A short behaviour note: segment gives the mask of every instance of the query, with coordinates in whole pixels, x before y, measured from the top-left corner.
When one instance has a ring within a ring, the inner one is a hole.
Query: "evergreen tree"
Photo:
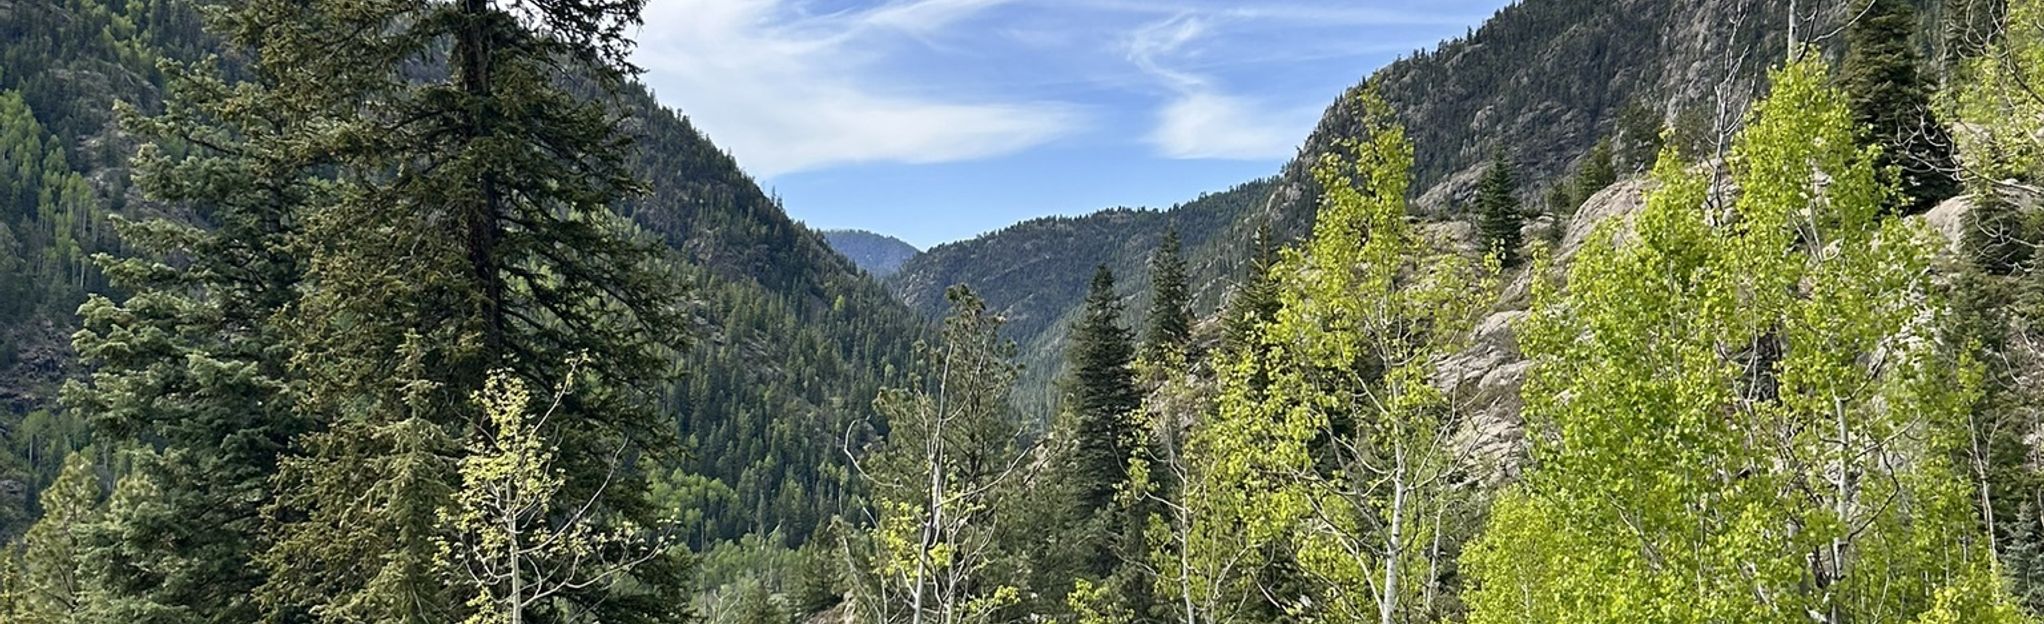
[[[87,543],[102,512],[102,490],[96,470],[88,454],[75,452],[67,459],[61,477],[40,496],[44,516],[22,539],[20,545],[20,588],[15,597],[11,622],[22,624],[68,624],[86,620],[97,604],[85,570],[85,559],[91,551]]]
[[[1151,257],[1150,266],[1152,289],[1152,301],[1142,345],[1145,356],[1153,361],[1161,361],[1165,351],[1177,351],[1181,356],[1190,345],[1193,319],[1185,263],[1181,253],[1181,245],[1176,229],[1166,230],[1158,249]]]
[[[733,624],[786,624],[791,620],[764,581],[757,581],[746,583],[740,592]]]
[[[1637,99],[1621,108],[1616,120],[1616,146],[1613,157],[1617,168],[1629,175],[1650,171],[1655,165],[1655,159],[1663,147],[1662,132],[1664,125],[1661,113],[1643,99]]]
[[[1274,319],[1278,305],[1276,283],[1271,273],[1279,257],[1280,245],[1268,221],[1259,221],[1250,242],[1249,261],[1247,269],[1223,313],[1223,346],[1225,351],[1232,353],[1253,347],[1258,333],[1258,326]]]
[[[1524,217],[1517,194],[1517,182],[1511,166],[1500,152],[1495,158],[1479,184],[1477,197],[1478,225],[1485,248],[1501,266],[1509,267],[1518,264],[1520,250],[1523,245],[1522,232]]]
[[[639,23],[640,2],[607,0],[398,2],[258,0],[227,14],[230,39],[255,50],[287,107],[286,127],[319,129],[308,145],[332,163],[332,198],[301,216],[296,241],[306,272],[287,332],[302,389],[295,397],[320,426],[303,440],[305,455],[282,464],[269,516],[277,520],[274,543],[262,559],[272,576],[264,595],[277,609],[307,612],[324,619],[414,622],[459,620],[474,612],[471,588],[449,585],[434,568],[438,510],[453,503],[462,439],[483,414],[467,399],[499,367],[534,385],[567,377],[567,362],[592,354],[578,393],[563,402],[548,433],[563,480],[557,501],[585,501],[599,532],[625,526],[660,527],[660,512],[646,503],[642,463],[611,458],[666,455],[677,447],[673,426],[652,410],[670,376],[686,307],[664,251],[612,211],[642,188],[625,170],[626,147],[607,96],[632,73],[627,33]],[[685,619],[686,607],[665,594],[683,584],[681,560],[669,555],[635,567],[626,581],[574,587],[527,607],[523,617],[639,622]]]
[[[1851,104],[1852,114],[1866,142],[1882,148],[1879,166],[1899,172],[1899,191],[1895,206],[1904,214],[1918,214],[1960,193],[1950,134],[1931,112],[1931,82],[1922,74],[1920,57],[1912,35],[1920,28],[1912,4],[1906,0],[1871,0],[1870,6],[1847,29],[1848,50],[1841,69],[1841,82]]]
[[[302,137],[278,122],[291,105],[257,81],[233,86],[206,65],[171,66],[171,91],[163,114],[148,118],[128,109],[122,116],[131,133],[149,140],[134,159],[136,183],[145,197],[196,216],[196,222],[159,218],[121,224],[127,255],[99,259],[112,282],[131,294],[120,302],[96,294],[80,307],[82,329],[73,336],[75,350],[94,373],[65,392],[66,402],[87,416],[108,445],[155,448],[134,456],[158,499],[110,508],[106,541],[93,546],[110,598],[128,613],[174,612],[199,621],[253,621],[261,611],[251,597],[266,578],[253,560],[264,540],[260,510],[271,498],[270,480],[290,439],[308,428],[289,392],[289,353],[282,343],[282,322],[289,316],[304,267],[291,250],[297,209],[320,193],[308,170],[316,163],[295,145]]]
[[[1127,481],[1127,463],[1140,433],[1134,429],[1134,413],[1141,401],[1132,366],[1134,352],[1129,331],[1121,325],[1122,303],[1115,292],[1113,275],[1104,265],[1096,268],[1088,296],[1071,334],[1066,373],[1064,406],[1072,423],[1074,442],[1070,480],[1081,517],[1112,507],[1117,488]]]
[[[1992,275],[2006,275],[2017,272],[2029,263],[2033,252],[2030,241],[2035,239],[2029,230],[2023,210],[1990,186],[1973,194],[1973,206],[1966,216],[1966,225],[1962,238],[1962,247],[1971,260],[1973,267]]]

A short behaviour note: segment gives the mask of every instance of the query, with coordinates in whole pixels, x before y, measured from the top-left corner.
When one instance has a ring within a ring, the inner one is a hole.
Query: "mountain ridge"
[[[880,233],[858,229],[832,229],[819,232],[834,249],[872,276],[883,279],[898,271],[904,263],[923,252],[915,246],[900,239]]]

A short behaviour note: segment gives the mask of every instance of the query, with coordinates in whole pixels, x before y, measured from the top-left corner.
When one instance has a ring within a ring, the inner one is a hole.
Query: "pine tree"
[[[1153,361],[1163,361],[1165,351],[1174,351],[1183,356],[1190,345],[1193,317],[1190,307],[1190,297],[1185,264],[1177,231],[1173,228],[1166,231],[1150,262],[1152,301],[1146,329],[1142,342],[1144,356]]]
[[[299,258],[290,252],[297,209],[319,193],[309,171],[315,163],[295,145],[301,138],[278,123],[289,104],[256,81],[232,86],[213,67],[170,65],[171,92],[162,114],[149,118],[127,109],[121,115],[130,133],[150,140],[134,158],[135,182],[145,197],[199,217],[196,222],[158,218],[120,224],[127,255],[99,258],[105,274],[129,295],[119,302],[96,294],[79,307],[82,329],[73,336],[74,348],[93,374],[65,391],[65,402],[91,420],[97,433],[111,446],[154,446],[155,452],[135,455],[158,500],[116,506],[108,511],[108,541],[94,546],[110,599],[129,613],[176,612],[211,621],[258,620],[260,607],[250,598],[266,578],[253,559],[264,537],[260,511],[271,498],[270,481],[291,438],[310,427],[291,399],[282,326],[304,271]]]
[[[1495,158],[1479,184],[1477,202],[1480,233],[1486,249],[1501,266],[1510,267],[1518,263],[1520,250],[1523,245],[1522,232],[1524,217],[1517,194],[1517,183],[1511,165],[1500,152]]]
[[[88,453],[73,453],[66,461],[62,475],[41,496],[42,517],[20,541],[20,588],[14,604],[14,622],[21,624],[68,624],[86,620],[96,606],[85,564],[91,550],[87,542],[102,514],[102,489],[95,468]]]
[[[577,393],[563,403],[548,434],[564,480],[558,501],[590,501],[588,516],[609,527],[660,525],[660,512],[646,503],[642,462],[612,462],[613,457],[663,456],[678,447],[672,423],[652,410],[668,380],[687,307],[665,251],[612,210],[643,189],[624,169],[628,146],[607,96],[630,75],[628,32],[639,23],[640,1],[568,0],[559,2],[258,0],[227,14],[230,40],[253,49],[274,72],[269,82],[288,104],[286,127],[319,129],[309,144],[331,163],[331,197],[298,219],[305,277],[286,333],[300,380],[299,407],[322,424],[303,444],[308,454],[281,466],[274,543],[263,558],[272,577],[264,595],[277,607],[326,617],[386,621],[457,621],[473,610],[466,587],[449,586],[433,571],[435,511],[452,503],[465,428],[483,417],[468,398],[500,367],[533,384],[566,377],[567,363],[592,354]],[[525,616],[658,623],[686,618],[686,606],[665,594],[683,584],[681,559],[664,557],[634,568],[628,581],[575,588],[530,608]],[[381,503],[361,510],[365,494]]]
[[[1899,193],[1895,206],[1904,214],[1918,214],[1959,193],[1951,135],[1932,114],[1930,81],[1922,75],[1921,61],[1912,36],[1920,28],[1912,5],[1905,0],[1875,0],[1847,29],[1848,50],[1841,69],[1841,82],[1850,100],[1853,117],[1863,133],[1862,141],[1882,147],[1879,165],[1899,172]]]
[[[1278,304],[1274,277],[1270,274],[1279,257],[1280,246],[1268,221],[1260,221],[1250,241],[1247,269],[1223,313],[1223,350],[1232,353],[1253,347],[1259,325],[1274,319]]]
[[[1129,331],[1121,325],[1122,303],[1115,292],[1113,274],[1104,265],[1096,268],[1089,293],[1071,333],[1066,372],[1064,408],[1071,418],[1074,444],[1070,482],[1074,491],[1076,508],[1082,517],[1111,507],[1117,488],[1127,480],[1127,462],[1140,433],[1134,430],[1134,413],[1141,401],[1132,366],[1134,353]]]

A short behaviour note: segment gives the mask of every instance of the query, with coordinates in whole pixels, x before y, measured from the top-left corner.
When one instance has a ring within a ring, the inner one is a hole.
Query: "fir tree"
[[[298,405],[323,425],[303,442],[307,455],[283,464],[271,516],[279,521],[266,557],[271,603],[336,619],[441,621],[461,619],[474,609],[466,587],[450,586],[433,571],[436,511],[452,503],[461,451],[455,443],[483,414],[468,398],[499,367],[535,385],[562,378],[580,353],[594,355],[574,396],[563,402],[548,433],[564,480],[557,501],[589,501],[587,516],[607,525],[658,527],[660,514],[645,501],[643,462],[615,462],[611,458],[667,455],[677,447],[672,423],[652,410],[670,376],[686,308],[665,251],[612,211],[642,188],[624,169],[628,147],[607,96],[635,71],[626,61],[642,2],[601,0],[397,2],[259,0],[227,14],[230,39],[255,50],[271,73],[272,87],[289,101],[287,126],[320,129],[311,145],[332,162],[333,197],[299,219],[306,274],[287,333],[302,382]],[[572,588],[527,609],[528,617],[659,623],[686,618],[686,607],[664,593],[683,584],[679,558],[663,557],[632,569],[630,580]],[[380,502],[363,510],[364,495]]]
[[[1848,50],[1840,71],[1842,87],[1848,95],[1854,120],[1861,128],[1862,140],[1882,148],[1879,166],[1899,172],[1897,208],[1904,214],[1919,214],[1960,192],[1950,134],[1931,112],[1931,85],[1920,69],[1921,62],[1912,38],[1919,26],[1913,7],[1905,0],[1873,0],[1866,10],[1847,29]]]
[[[1593,195],[1614,183],[1618,177],[1612,140],[1604,139],[1595,144],[1578,165],[1576,173],[1569,183],[1575,195],[1572,208],[1578,207]]]
[[[1174,228],[1166,231],[1150,262],[1152,301],[1142,345],[1145,356],[1153,361],[1163,361],[1165,351],[1177,351],[1181,356],[1190,345],[1193,316],[1190,308],[1186,269],[1177,232]]]
[[[1616,148],[1613,155],[1617,167],[1629,175],[1650,171],[1655,165],[1654,161],[1663,146],[1662,130],[1664,125],[1660,113],[1643,99],[1634,101],[1621,108],[1616,120]]]
[[[1966,225],[1962,239],[1962,247],[1971,260],[1974,267],[1991,275],[2007,275],[2018,271],[2030,262],[2032,251],[2024,211],[1991,187],[1973,194],[1974,204],[1966,216]]]
[[[271,498],[270,480],[290,439],[309,427],[290,397],[289,356],[281,337],[304,267],[290,249],[297,209],[319,192],[308,171],[316,161],[294,145],[302,138],[278,122],[291,105],[256,81],[232,86],[211,67],[170,65],[171,91],[163,114],[149,118],[128,110],[122,114],[129,131],[148,140],[134,159],[137,185],[145,197],[197,216],[196,222],[159,218],[121,224],[127,255],[100,259],[104,272],[130,295],[119,302],[95,294],[79,309],[82,327],[73,337],[74,347],[94,373],[65,392],[66,401],[89,418],[109,445],[155,447],[155,452],[135,455],[159,499],[109,509],[107,541],[94,547],[110,597],[130,612],[172,611],[211,621],[257,620],[260,607],[250,598],[266,578],[253,559],[264,539],[260,511]]]
[[[1111,506],[1117,487],[1126,481],[1128,458],[1139,433],[1134,430],[1134,413],[1142,400],[1135,384],[1130,332],[1121,325],[1122,303],[1115,292],[1113,275],[1104,265],[1096,268],[1089,292],[1071,335],[1066,373],[1064,406],[1071,419],[1074,438],[1071,482],[1075,492],[1077,508],[1083,517]]]
[[[88,453],[74,453],[66,460],[62,475],[40,496],[44,516],[24,535],[20,545],[20,587],[14,598],[12,622],[20,624],[66,624],[87,620],[97,602],[86,571],[86,558],[91,552],[88,542],[102,513],[102,485]]]
[[[1511,267],[1517,264],[1522,243],[1522,231],[1524,216],[1517,194],[1517,183],[1511,166],[1501,153],[1495,159],[1479,184],[1477,202],[1480,233],[1486,249],[1501,266]]]
[[[1259,221],[1251,239],[1247,269],[1223,313],[1223,346],[1225,351],[1232,353],[1254,347],[1258,326],[1274,319],[1278,304],[1275,280],[1271,273],[1279,257],[1280,246],[1268,221]]]

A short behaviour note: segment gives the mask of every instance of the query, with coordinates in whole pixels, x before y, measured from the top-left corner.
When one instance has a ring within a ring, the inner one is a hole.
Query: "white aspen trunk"
[[[1399,555],[1403,549],[1402,538],[1404,509],[1406,502],[1406,460],[1403,449],[1396,451],[1394,473],[1392,478],[1393,496],[1386,544],[1384,567],[1385,580],[1379,602],[1380,624],[1393,624],[1399,588]]]
[[[522,555],[521,550],[520,537],[517,527],[517,513],[513,509],[505,514],[505,527],[509,541],[509,578],[510,590],[506,600],[509,620],[510,624],[522,624],[522,613],[524,585],[521,573],[522,567],[519,560]]]

